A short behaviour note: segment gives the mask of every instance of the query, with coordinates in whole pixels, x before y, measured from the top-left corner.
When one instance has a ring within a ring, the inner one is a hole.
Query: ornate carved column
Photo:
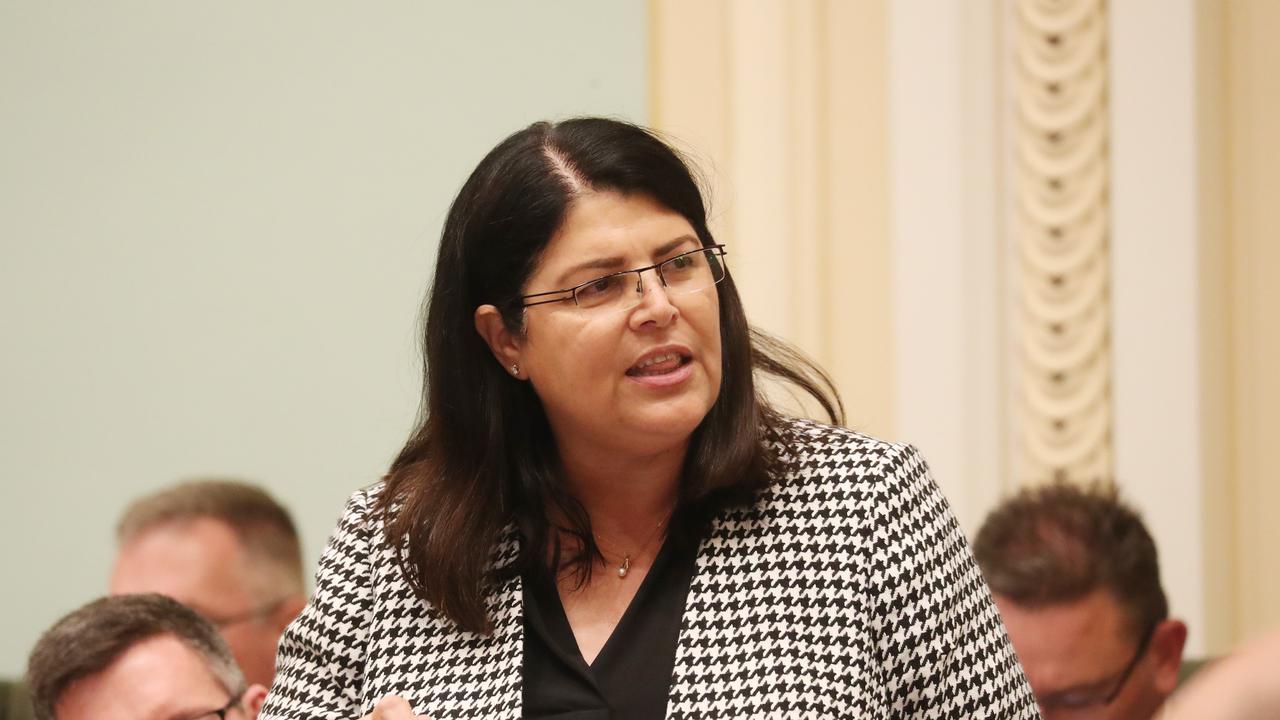
[[[1013,260],[1009,268],[1013,302],[1010,326],[1012,362],[1012,467],[1015,483],[1065,479],[1076,480],[1113,479],[1109,282],[1107,28],[1105,3],[1101,0],[1016,0],[1012,11],[1011,42],[1016,57],[1010,97],[1015,107],[1010,139],[1015,148],[1011,175]]]

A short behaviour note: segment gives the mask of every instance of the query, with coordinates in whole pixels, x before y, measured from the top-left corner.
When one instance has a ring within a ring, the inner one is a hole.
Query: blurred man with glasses
[[[299,613],[306,600],[299,540],[290,514],[264,490],[246,483],[224,480],[199,480],[176,485],[137,500],[127,508],[117,528],[118,550],[108,587],[111,594],[155,592],[166,595],[199,612],[218,628],[249,682],[269,687],[273,679],[276,648],[282,631]]]
[[[47,629],[32,652],[28,661],[27,682],[37,720],[251,720],[256,717],[268,692],[261,684],[247,684],[226,644],[214,626],[192,610],[167,597],[152,594],[104,597],[74,611]]]
[[[996,600],[1014,646],[1046,719],[1079,718],[1142,720],[1153,717],[1176,686],[1187,629],[1183,623],[1168,617],[1167,599],[1161,586],[1155,544],[1138,515],[1120,501],[1110,486],[1079,487],[1061,482],[1025,490],[1004,502],[987,517],[974,542],[974,552]]]

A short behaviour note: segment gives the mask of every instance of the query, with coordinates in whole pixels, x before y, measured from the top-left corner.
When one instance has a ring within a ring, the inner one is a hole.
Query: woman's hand
[[[403,698],[397,695],[389,695],[379,700],[370,714],[364,716],[359,720],[425,720],[426,716],[415,715],[409,703]]]

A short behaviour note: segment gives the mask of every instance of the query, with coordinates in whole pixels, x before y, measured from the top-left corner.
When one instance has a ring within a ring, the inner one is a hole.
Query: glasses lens
[[[588,309],[609,306],[617,306],[630,289],[634,295],[634,285],[637,279],[630,273],[620,273],[599,278],[575,289],[575,299],[579,307]]]
[[[669,259],[656,267],[667,293],[672,294],[687,294],[707,289],[722,281],[726,273],[719,249],[706,249],[683,254]],[[574,290],[574,300],[579,308],[600,311],[624,310],[639,304],[643,291],[643,274],[649,269],[628,271],[604,276],[580,286]]]
[[[724,279],[724,266],[715,249],[707,249],[684,254],[667,260],[658,267],[666,287],[671,292],[681,294],[695,292],[709,288]]]

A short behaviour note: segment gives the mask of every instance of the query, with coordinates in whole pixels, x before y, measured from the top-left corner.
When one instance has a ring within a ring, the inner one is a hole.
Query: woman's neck
[[[619,543],[642,542],[653,534],[653,528],[670,517],[678,500],[681,474],[687,445],[643,455],[624,455],[614,452],[584,452],[580,449],[563,452],[561,461],[568,490],[589,514],[594,532]]]

